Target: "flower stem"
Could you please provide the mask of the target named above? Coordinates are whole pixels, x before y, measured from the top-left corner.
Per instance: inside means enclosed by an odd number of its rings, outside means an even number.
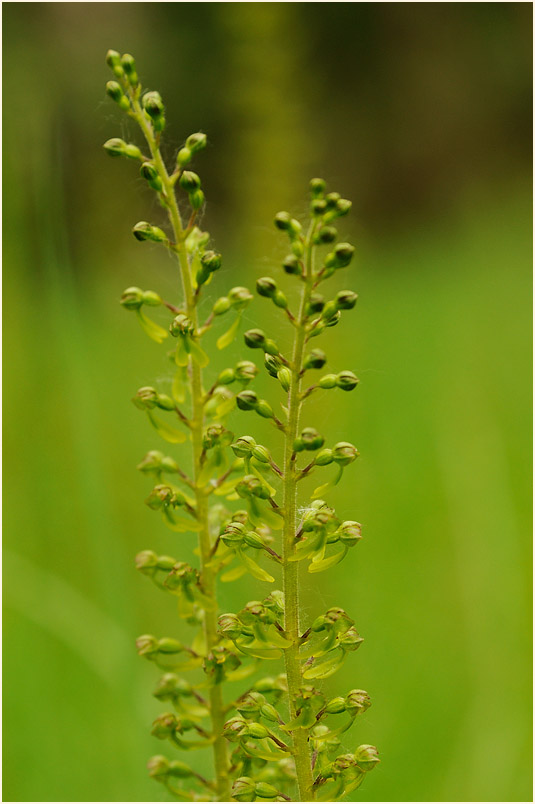
[[[197,517],[200,526],[199,541],[202,585],[205,595],[215,603],[210,610],[204,610],[204,630],[206,649],[208,655],[218,642],[217,629],[216,578],[210,564],[212,548],[210,535],[208,513],[208,500],[200,477],[203,433],[205,417],[204,412],[205,396],[203,390],[202,369],[191,357],[189,369],[192,401],[191,434],[193,451],[194,481]],[[174,189],[174,183],[168,173],[151,127],[145,119],[138,99],[134,96],[132,100],[133,113],[144,134],[150,149],[153,161],[162,182],[165,201],[176,244],[173,248],[177,256],[187,315],[193,326],[195,332],[198,328],[197,299],[194,290],[189,262],[184,240],[185,235]],[[211,730],[215,738],[213,745],[217,800],[227,802],[231,800],[227,743],[222,734],[225,720],[225,708],[220,684],[214,684],[210,690],[210,706]]]
[[[311,226],[305,242],[306,262],[305,282],[302,289],[299,313],[296,324],[291,372],[291,379],[288,394],[288,423],[285,439],[283,497],[284,518],[283,541],[283,587],[285,598],[285,629],[287,637],[292,643],[284,652],[289,695],[291,719],[296,717],[295,701],[299,696],[303,684],[299,646],[299,562],[291,560],[296,548],[297,510],[297,486],[296,455],[292,446],[298,434],[301,407],[300,390],[306,334],[306,308],[312,288],[312,246],[313,226]],[[311,754],[306,730],[299,728],[292,732],[293,749],[299,792],[299,801],[314,801],[313,779],[311,765]]]

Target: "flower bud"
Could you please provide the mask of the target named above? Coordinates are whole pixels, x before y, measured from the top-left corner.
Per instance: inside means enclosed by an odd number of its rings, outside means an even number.
[[[138,409],[147,410],[156,407],[158,395],[155,389],[151,387],[142,387],[137,391],[136,395],[132,400]]]
[[[179,313],[173,320],[170,325],[169,330],[173,337],[185,336],[189,336],[193,334],[193,325],[190,319],[185,314]]]
[[[301,446],[297,450],[294,443],[294,448],[297,451],[303,450],[314,451],[321,448],[324,443],[324,439],[315,428],[309,428],[311,427],[303,429],[298,440]]]
[[[358,294],[350,290],[342,290],[344,291],[339,291],[336,297],[336,302],[338,309],[342,309],[346,310],[353,309],[355,306],[358,298]]]
[[[342,216],[348,213],[352,206],[352,202],[347,199],[340,198],[336,203],[336,209],[338,216]]]
[[[217,382],[218,385],[227,385],[232,383],[236,378],[234,369],[230,368],[226,368],[218,375]]]
[[[186,141],[186,147],[192,152],[190,153],[195,153],[205,148],[207,143],[207,139],[206,134],[200,132],[196,132],[188,137]]]
[[[284,391],[288,391],[291,383],[291,374],[290,370],[286,367],[282,367],[277,373],[277,377]]]
[[[323,466],[328,465],[333,462],[333,452],[331,449],[325,448],[318,453],[314,461],[315,465],[319,466]]]
[[[218,630],[224,637],[228,637],[230,639],[237,639],[242,633],[243,627],[236,615],[232,613],[219,615],[218,622]]]
[[[250,361],[240,361],[235,367],[234,372],[237,380],[243,382],[248,382],[255,378],[258,372],[256,365]]]
[[[328,209],[335,207],[337,203],[340,199],[341,197],[339,193],[335,192],[330,192],[325,198],[326,203]]]
[[[312,200],[310,207],[311,212],[314,217],[319,217],[325,212],[326,208],[326,202],[322,199],[316,198]]]
[[[265,446],[256,444],[253,448],[252,453],[253,457],[260,462],[265,463],[270,463],[270,455],[269,451]]]
[[[326,714],[340,714],[346,711],[346,703],[344,697],[336,697],[327,703],[325,710]]]
[[[231,305],[230,299],[227,297],[220,297],[215,303],[213,307],[213,312],[215,316],[221,315],[225,313],[230,309]]]
[[[265,418],[269,419],[274,418],[274,413],[273,409],[267,400],[259,399],[257,404],[255,408],[256,413]]]
[[[170,775],[176,778],[188,778],[194,775],[194,771],[186,764],[178,760],[174,760],[169,763],[169,775]]]
[[[283,264],[283,268],[286,273],[292,275],[302,275],[302,269],[300,261],[296,255],[292,254],[284,258]]]
[[[280,290],[278,288],[272,297],[272,300],[276,306],[282,309],[286,309],[288,306],[288,302],[285,294]]]
[[[241,717],[234,717],[225,722],[223,729],[223,736],[228,740],[232,742],[238,741],[244,734],[245,729],[247,725],[246,721]]]
[[[306,357],[304,361],[304,369],[318,369],[322,368],[325,364],[327,359],[325,354],[322,350],[318,349],[313,349]]]
[[[116,67],[121,65],[121,58],[120,54],[116,51],[111,49],[107,51],[106,58],[106,62],[108,66],[112,69]],[[122,73],[122,67],[121,70]]]
[[[184,646],[178,640],[168,637],[164,637],[159,640],[158,644],[158,648],[159,652],[166,654],[175,654],[183,652]]]
[[[271,376],[278,379],[278,373],[282,366],[282,364],[279,358],[275,356],[269,354],[265,354],[264,359],[264,364],[266,369]]]
[[[182,147],[178,152],[176,161],[179,168],[185,167],[191,160],[192,156],[192,153],[190,149],[186,147]]]
[[[250,329],[245,332],[244,335],[245,344],[250,348],[264,348],[266,340],[265,334],[262,330],[258,329]]]
[[[172,713],[164,713],[153,721],[151,732],[153,736],[159,739],[167,739],[176,730],[177,724],[177,717]]]
[[[165,110],[160,93],[156,91],[151,91],[144,94],[142,100],[142,104],[144,109],[147,114],[154,122],[164,116]]]
[[[354,389],[357,385],[359,381],[355,374],[350,371],[341,371],[337,376],[337,387],[345,391],[350,391]]]
[[[329,226],[323,226],[319,231],[316,236],[316,242],[319,244],[327,244],[335,241],[338,234],[336,228]]]
[[[339,641],[340,645],[344,650],[349,651],[354,651],[358,649],[364,640],[358,633],[354,626],[350,626],[346,631],[346,632],[339,637]]]
[[[151,656],[157,654],[159,650],[158,641],[153,635],[142,635],[136,639],[136,648],[139,656]]]
[[[364,712],[371,706],[371,701],[367,692],[359,689],[349,691],[345,699],[347,711],[351,714],[354,715]]]
[[[257,408],[259,401],[257,395],[254,391],[250,390],[245,390],[236,395],[236,402],[239,409],[246,411],[253,410]]]
[[[317,313],[322,311],[324,307],[325,303],[324,297],[320,294],[316,293],[311,293],[309,300],[306,306],[306,310],[307,314]]]
[[[255,792],[256,784],[252,778],[244,776],[236,779],[232,786],[231,795],[234,800],[239,801],[255,801]]]
[[[151,188],[157,191],[162,191],[162,182],[157,170],[153,164],[149,162],[145,162],[141,165],[140,172],[141,176],[146,180]]]
[[[165,756],[157,755],[150,758],[147,764],[150,776],[157,779],[162,777],[166,777],[169,773],[170,762]]]
[[[131,86],[135,87],[139,83],[134,58],[129,54],[124,54],[121,58],[121,64]]]
[[[229,292],[229,298],[232,305],[235,309],[243,309],[253,298],[253,296],[249,290],[246,287],[239,286],[232,288]]]
[[[138,553],[135,558],[135,566],[139,571],[144,572],[149,571],[156,568],[158,564],[158,558],[156,553],[150,550],[146,550]]]
[[[354,546],[362,537],[362,532],[361,534],[362,526],[357,521],[344,521],[338,530],[339,541],[347,546]]]
[[[279,351],[278,347],[276,343],[273,339],[267,338],[266,339],[263,345],[263,348],[265,352],[273,356],[279,356]]]
[[[286,231],[290,229],[292,218],[288,212],[279,212],[275,217],[274,222],[276,227],[282,231]]]
[[[118,103],[124,95],[123,91],[119,83],[115,81],[108,81],[106,84],[106,92],[109,97],[113,100]]]
[[[140,221],[134,226],[132,230],[134,237],[140,241],[167,242],[167,236],[160,228],[152,225],[145,221]]]
[[[153,693],[154,697],[161,701],[168,700],[174,700],[182,696],[192,696],[192,688],[190,684],[173,673],[165,673],[160,679],[156,688]]]
[[[143,291],[136,287],[130,287],[124,291],[121,297],[120,304],[128,310],[137,310],[143,305]]]
[[[273,800],[277,798],[279,794],[278,790],[270,784],[263,781],[259,781],[256,785],[255,789],[256,795],[263,799]]]
[[[327,374],[320,379],[318,384],[321,388],[326,389],[330,389],[336,387],[337,383],[337,375],[333,374]]]
[[[156,306],[160,306],[162,303],[161,297],[157,293],[153,291],[148,290],[143,292],[143,304],[146,305],[155,307]]]
[[[315,197],[321,196],[324,192],[326,188],[326,183],[323,179],[319,178],[313,178],[310,182],[310,188],[311,194]]]
[[[332,448],[332,457],[335,462],[343,466],[350,464],[357,458],[359,454],[357,448],[352,444],[348,442],[339,442]]]
[[[265,545],[264,540],[254,531],[246,531],[244,534],[244,542],[246,545],[255,549],[262,549]]]
[[[336,301],[331,300],[325,304],[322,311],[322,319],[328,322],[338,313]]]
[[[221,267],[221,254],[218,253],[212,250],[209,250],[204,253],[201,258],[201,263],[211,274],[217,270]]]
[[[357,765],[362,771],[367,772],[372,770],[380,760],[379,760],[377,748],[371,745],[361,745],[355,750],[354,755]]]
[[[254,438],[250,436],[243,436],[238,438],[235,443],[231,445],[231,448],[237,457],[246,457],[252,453],[252,451],[256,446],[256,442]]]
[[[195,172],[191,171],[183,171],[180,176],[179,181],[180,186],[188,193],[192,193],[200,188],[201,184],[200,178]]]
[[[277,289],[277,285],[274,279],[270,277],[260,277],[256,282],[256,287],[258,294],[264,297],[272,297]]]
[[[189,194],[189,201],[192,209],[196,211],[200,209],[205,201],[205,197],[203,191],[199,189]]]
[[[223,543],[232,548],[240,545],[243,541],[246,530],[244,523],[234,521],[229,524],[221,535],[221,539]]]
[[[339,268],[340,267],[346,267],[351,262],[354,252],[354,248],[351,244],[347,243],[339,243],[335,248],[334,253],[335,253]]]
[[[269,731],[266,727],[259,723],[252,722],[247,724],[243,735],[254,739],[263,739],[269,736]]]
[[[119,138],[112,138],[104,143],[103,147],[109,155],[115,157],[122,156],[133,159],[142,159],[142,154],[138,147],[132,144],[128,144]]]

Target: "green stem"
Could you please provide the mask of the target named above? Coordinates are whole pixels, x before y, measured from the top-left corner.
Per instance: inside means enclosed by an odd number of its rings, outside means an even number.
[[[295,705],[303,684],[299,646],[299,562],[291,560],[296,548],[297,510],[297,486],[296,455],[293,449],[294,441],[298,434],[301,408],[301,376],[306,338],[306,307],[312,288],[312,238],[314,228],[312,224],[306,239],[306,271],[295,332],[290,386],[288,393],[288,423],[285,439],[283,495],[284,522],[283,537],[283,587],[285,598],[285,629],[287,637],[293,644],[284,651],[291,719],[297,716]],[[299,792],[299,801],[314,801],[313,779],[311,765],[311,753],[306,730],[300,728],[292,731],[293,749]]]
[[[196,362],[190,359],[190,375],[192,399],[192,410],[191,429],[193,450],[194,479],[197,515],[200,526],[199,537],[201,572],[204,593],[215,602],[216,598],[216,577],[210,563],[212,549],[208,516],[209,510],[208,501],[200,480],[203,430],[204,426],[204,396],[202,378],[202,370]],[[174,189],[174,183],[168,173],[151,126],[145,118],[138,99],[134,96],[132,100],[134,115],[144,134],[150,149],[153,161],[162,181],[166,205],[176,244],[174,248],[178,259],[187,315],[196,331],[198,327],[197,301],[193,286],[189,262],[184,240],[184,231]],[[227,743],[222,734],[225,720],[225,708],[222,695],[221,685],[213,685],[210,690],[211,729],[215,739],[213,746],[217,800],[227,802],[231,800]],[[217,605],[204,613],[204,630],[207,654],[218,643],[217,626]]]

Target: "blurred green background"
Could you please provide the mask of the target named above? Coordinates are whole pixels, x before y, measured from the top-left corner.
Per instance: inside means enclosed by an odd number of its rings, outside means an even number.
[[[133,554],[146,547],[193,560],[191,538],[172,535],[142,502],[150,487],[134,468],[147,449],[161,446],[129,399],[140,385],[167,382],[167,363],[117,302],[126,285],[154,288],[170,298],[177,293],[175,268],[161,248],[137,245],[129,231],[138,218],[160,222],[160,214],[133,165],[107,158],[100,145],[109,137],[135,135],[103,90],[109,74],[103,58],[108,47],[134,53],[144,85],[160,90],[168,107],[168,157],[193,130],[207,131],[211,147],[196,161],[209,199],[204,224],[225,256],[213,293],[279,271],[286,244],[270,222],[280,208],[303,216],[308,179],[318,174],[355,204],[340,233],[357,244],[358,258],[337,286],[358,289],[359,305],[324,340],[334,371],[352,367],[362,379],[356,395],[323,394],[305,424],[322,424],[327,441],[353,440],[362,454],[332,498],[342,516],[364,522],[365,538],[344,565],[304,584],[306,617],[335,604],[348,608],[366,642],[327,689],[367,688],[375,702],[344,742],[348,750],[361,742],[378,744],[383,761],[355,797],[368,801],[522,801],[531,799],[531,429],[531,3],[12,3],[4,5],[4,801],[166,801],[163,788],[146,777],[145,760],[163,748],[148,732],[161,707],[150,695],[157,671],[134,654],[138,633],[181,635],[171,602],[133,570]],[[253,580],[222,590],[223,607],[237,606],[268,592]],[[248,310],[247,319],[273,328],[272,306],[259,298]],[[262,427],[248,415],[234,414],[229,425],[239,434]],[[219,357],[217,366],[231,365],[243,351],[238,343]]]

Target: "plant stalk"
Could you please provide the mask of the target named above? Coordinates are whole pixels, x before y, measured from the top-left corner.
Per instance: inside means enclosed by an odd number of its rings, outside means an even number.
[[[208,500],[200,481],[202,445],[204,422],[204,397],[201,367],[191,358],[189,366],[192,400],[191,434],[192,438],[195,494],[197,516],[200,527],[199,540],[202,585],[205,595],[214,602],[213,608],[204,611],[204,632],[207,654],[218,642],[217,630],[216,579],[210,563],[212,549],[208,515],[209,511]],[[136,119],[142,129],[150,149],[151,155],[162,182],[167,209],[175,240],[174,250],[177,256],[186,307],[186,313],[196,332],[198,328],[197,307],[188,257],[184,241],[184,231],[172,180],[168,173],[152,130],[143,115],[139,100],[133,97],[132,102]],[[222,733],[226,717],[221,685],[215,683],[210,690],[210,706],[211,728],[214,736],[213,749],[217,800],[227,802],[231,800],[227,743]]]

